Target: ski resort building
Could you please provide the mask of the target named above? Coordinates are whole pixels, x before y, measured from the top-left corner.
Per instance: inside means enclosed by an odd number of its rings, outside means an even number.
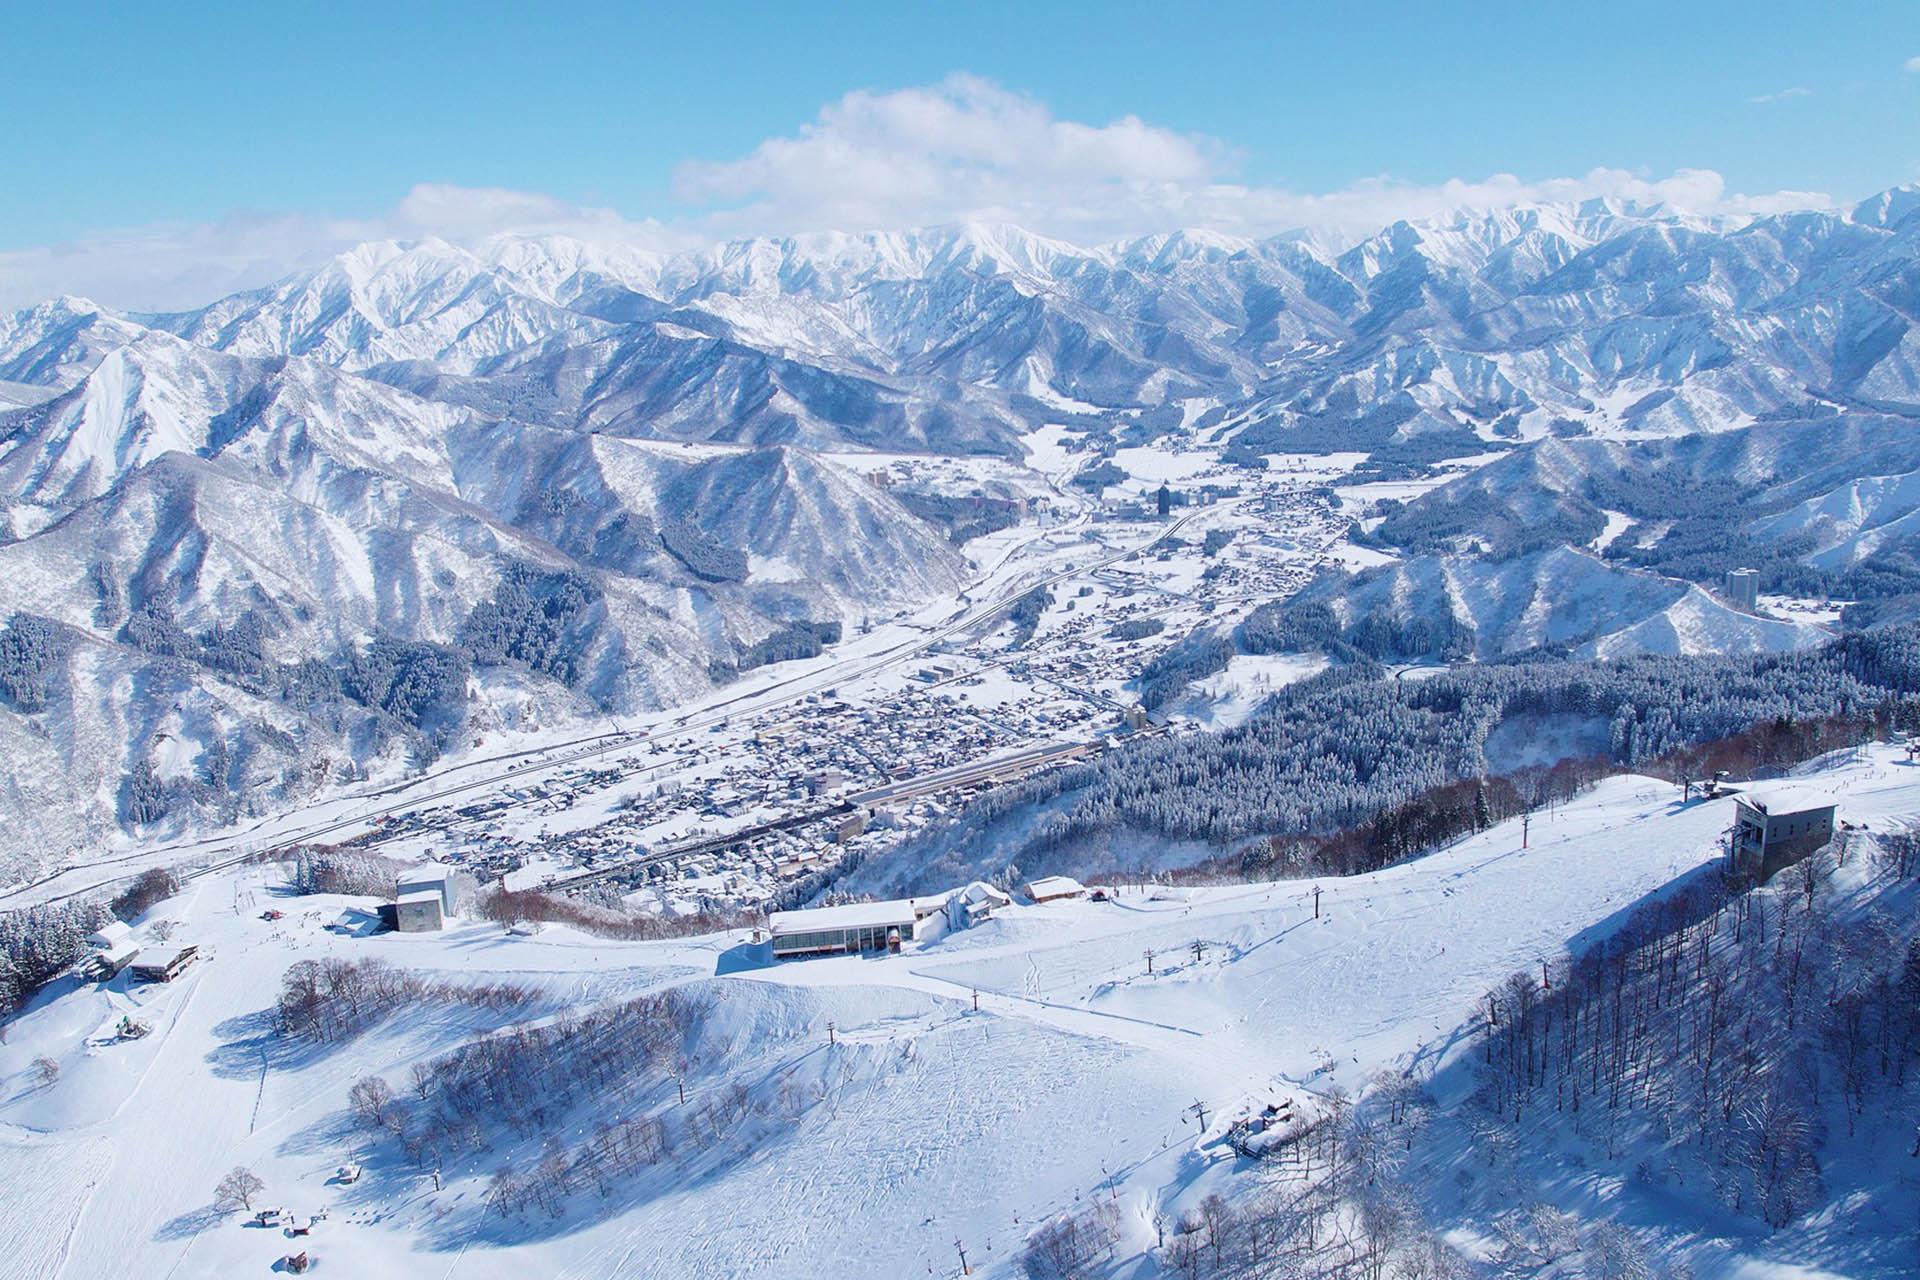
[[[87,975],[103,981],[114,977],[127,967],[139,955],[140,947],[130,939],[108,947],[96,950],[86,963],[83,969]]]
[[[772,951],[776,959],[796,956],[857,953],[862,951],[895,949],[901,942],[912,940],[918,919],[914,899],[895,900],[771,913],[769,923]]]
[[[400,932],[429,932],[442,930],[445,920],[444,899],[441,893],[429,888],[400,894],[395,901],[395,928]]]
[[[949,901],[949,921],[957,927],[967,927],[989,918],[998,910],[1012,905],[1011,896],[984,881],[975,881],[956,892]]]
[[[133,932],[130,926],[123,921],[115,920],[102,926],[99,930],[88,936],[87,944],[98,951],[107,951],[132,941]]]
[[[1834,835],[1835,805],[1815,795],[1788,791],[1755,790],[1736,796],[1736,824],[1730,851],[1734,871],[1765,881],[1787,865],[1799,862],[1830,842]]]
[[[197,947],[189,945],[181,947],[143,953],[143,957],[133,962],[132,973],[136,979],[153,982],[170,982],[194,962],[198,955]]]
[[[1066,876],[1052,876],[1039,879],[1027,883],[1024,890],[1028,898],[1036,904],[1051,901],[1081,897],[1087,891],[1078,881]]]
[[[402,873],[397,877],[396,900],[431,891],[440,899],[440,914],[445,917],[457,914],[459,906],[452,872],[448,867],[431,862]]]

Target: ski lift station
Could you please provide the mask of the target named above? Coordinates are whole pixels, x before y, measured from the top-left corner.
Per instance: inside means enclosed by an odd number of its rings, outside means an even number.
[[[913,940],[916,923],[924,917],[916,913],[916,899],[902,899],[770,913],[768,921],[774,958],[897,949],[902,942]]]
[[[1013,901],[1007,893],[977,880],[957,890],[911,898],[772,913],[769,918],[772,953],[775,959],[811,955],[850,954],[865,951],[898,950],[901,943],[914,940],[918,929],[924,935],[929,920],[935,916],[946,929],[964,929],[985,920]]]
[[[1735,870],[1765,881],[1786,866],[1799,862],[1831,841],[1834,835],[1836,806],[1829,796],[1795,788],[1767,788],[1747,791],[1736,796],[1736,825],[1730,851]]]
[[[402,873],[397,877],[394,910],[394,926],[401,932],[420,932],[437,931],[443,928],[446,918],[455,914],[457,907],[457,892],[452,870],[442,865],[429,863]]]

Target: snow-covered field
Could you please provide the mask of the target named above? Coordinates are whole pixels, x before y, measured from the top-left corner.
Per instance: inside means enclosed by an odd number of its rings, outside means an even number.
[[[953,1273],[961,1244],[978,1274],[1006,1275],[1037,1220],[1100,1193],[1122,1206],[1121,1274],[1150,1275],[1151,1214],[1244,1188],[1243,1168],[1216,1141],[1225,1119],[1259,1100],[1362,1088],[1383,1067],[1434,1068],[1458,1052],[1474,999],[1502,978],[1615,928],[1630,909],[1715,860],[1731,801],[1682,803],[1668,782],[1623,776],[1532,822],[1526,847],[1512,822],[1408,864],[1352,879],[1120,893],[1116,900],[1016,907],[971,930],[910,944],[901,955],[767,963],[740,933],[673,943],[613,943],[554,926],[529,937],[470,922],[436,935],[341,936],[327,931],[343,900],[283,897],[271,868],[210,875],[153,913],[209,955],[170,986],[56,984],[13,1024],[0,1054],[0,1272],[25,1276],[228,1276],[264,1273],[281,1255],[307,1247],[331,1274],[362,1276],[785,1276]],[[483,1207],[494,1167],[538,1158],[537,1135],[498,1133],[492,1149],[446,1161],[443,1185],[350,1119],[346,1090],[357,1077],[379,1072],[404,1092],[409,1068],[493,1027],[668,988],[698,999],[704,1016],[682,1050],[686,1106],[664,1074],[605,1114],[590,1106],[550,1119],[554,1135],[575,1143],[599,1121],[646,1110],[676,1124],[737,1084],[750,1102],[735,1123],[607,1192],[578,1192],[560,1210],[502,1218]],[[270,1035],[267,1012],[290,963],[365,956],[455,982],[514,981],[535,995],[511,1011],[427,1003],[403,1009],[356,1038],[296,1053]],[[1843,818],[1882,828],[1920,821],[1920,774],[1894,748],[1873,748],[1815,771],[1805,780],[1838,796]],[[266,1179],[265,1202],[330,1216],[302,1242],[210,1208],[215,1180],[238,1164]],[[128,1011],[153,1025],[144,1040],[115,1041],[110,1029]],[[1728,1275],[1780,1248],[1761,1238],[1730,1257]],[[352,1187],[328,1179],[358,1152],[369,1172]],[[31,1065],[43,1055],[58,1065],[58,1080],[39,1083]]]

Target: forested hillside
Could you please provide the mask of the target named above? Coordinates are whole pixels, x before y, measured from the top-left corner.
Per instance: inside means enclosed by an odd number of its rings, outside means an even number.
[[[853,874],[851,884],[880,887],[948,884],[970,875],[1127,865],[1144,845],[1179,844],[1190,862],[1229,852],[1255,839],[1317,836],[1365,825],[1438,788],[1513,771],[1488,757],[1489,739],[1502,724],[1560,719],[1588,729],[1605,765],[1639,766],[1742,734],[1751,766],[1776,768],[1808,756],[1842,736],[1909,721],[1920,697],[1920,626],[1900,626],[1849,636],[1812,651],[1754,657],[1642,657],[1616,662],[1541,660],[1462,667],[1418,682],[1396,680],[1365,664],[1338,668],[1278,692],[1254,720],[1221,734],[1188,734],[1122,746],[1092,761],[991,793],[955,823]]]

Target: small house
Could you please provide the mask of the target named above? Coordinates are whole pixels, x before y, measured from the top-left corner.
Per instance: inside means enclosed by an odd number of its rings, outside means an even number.
[[[143,953],[132,965],[133,976],[141,981],[156,982],[171,982],[197,959],[198,954],[197,947],[189,945]]]
[[[952,895],[948,893],[918,896],[909,900],[915,921],[919,923],[934,915],[946,910]]]
[[[949,920],[958,927],[969,927],[991,917],[994,912],[1012,905],[1011,896],[984,881],[974,881],[952,895],[949,908]]]
[[[133,934],[131,927],[123,921],[115,920],[104,925],[86,939],[88,946],[98,951],[107,951],[131,941]]]
[[[141,948],[130,939],[97,951],[86,962],[85,971],[102,982],[111,979],[129,966],[139,954]]]
[[[1083,897],[1087,890],[1076,880],[1063,876],[1049,876],[1026,883],[1025,890],[1026,896],[1035,903],[1039,903]]]

